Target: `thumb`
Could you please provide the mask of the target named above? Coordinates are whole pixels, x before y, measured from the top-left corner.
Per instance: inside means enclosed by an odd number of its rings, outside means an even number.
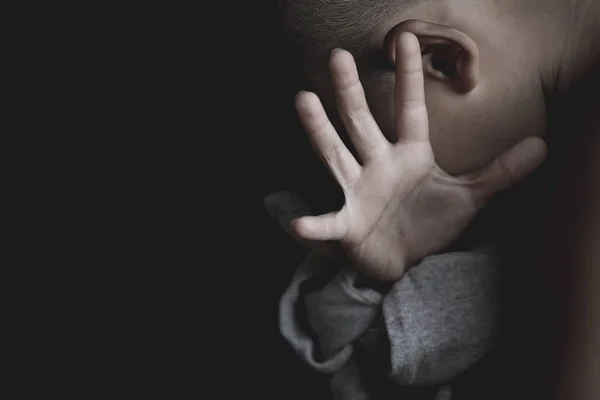
[[[467,180],[474,183],[472,186],[477,198],[484,202],[496,194],[513,186],[533,172],[536,168],[540,166],[546,157],[547,151],[545,142],[540,137],[530,137],[525,139],[498,157],[482,170],[475,173],[464,176]]]
[[[334,212],[317,216],[306,216],[292,221],[292,228],[297,235],[303,239],[315,241],[335,241],[340,240],[346,236],[350,227],[350,223],[345,206],[338,212]]]
[[[278,192],[268,195],[264,200],[265,207],[272,218],[277,221],[286,233],[298,242],[317,252],[332,258],[340,258],[339,251],[333,244],[320,241],[307,240],[308,238],[298,235],[292,227],[293,223],[305,216],[311,215],[310,207],[296,193],[287,191],[288,192]]]
[[[284,230],[289,235],[298,239],[290,226],[291,221],[299,217],[307,215],[311,215],[311,211],[308,205],[296,193],[288,191],[283,192],[278,192],[270,194],[264,199],[264,205],[270,215]]]

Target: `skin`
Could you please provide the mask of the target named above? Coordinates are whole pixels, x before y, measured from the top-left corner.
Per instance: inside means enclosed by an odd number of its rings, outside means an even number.
[[[565,171],[548,227],[541,265],[542,270],[547,272],[546,289],[549,323],[556,335],[552,337],[551,347],[556,353],[554,374],[546,398],[572,400],[600,398],[600,365],[600,221],[600,181],[599,104],[600,2],[591,0],[500,1],[450,0],[430,2],[397,15],[392,15],[372,33],[371,51],[389,56],[387,37],[393,29],[409,19],[447,27],[440,35],[457,30],[463,35],[457,44],[467,50],[467,61],[463,61],[463,73],[449,80],[439,76],[428,58],[423,58],[425,76],[424,89],[429,119],[429,136],[437,164],[450,175],[464,174],[482,167],[528,136],[543,136],[548,128],[549,108],[571,121],[562,134],[581,135]],[[359,63],[359,70],[370,108],[384,135],[393,142],[395,133],[394,96],[394,69],[367,62]],[[336,109],[331,86],[316,84],[311,87],[319,95],[328,111]],[[403,29],[413,32],[424,45],[426,29],[404,24]],[[333,115],[332,122],[341,133],[344,127]],[[347,43],[337,43],[335,47],[346,47]]]
[[[379,54],[393,53],[393,42],[386,45],[386,37],[397,25],[409,20],[415,20],[442,27],[441,32],[433,35],[439,38],[454,29],[463,37],[454,44],[461,47],[469,57],[462,68],[475,71],[475,77],[460,76],[452,81],[445,79],[432,65],[431,57],[423,56],[425,95],[429,118],[430,136],[436,160],[442,169],[452,175],[459,175],[485,166],[497,156],[529,136],[544,136],[547,126],[547,108],[549,103],[566,92],[581,73],[581,61],[575,65],[571,60],[579,59],[589,48],[584,26],[571,10],[578,6],[566,0],[558,0],[526,2],[520,0],[494,1],[459,0],[435,0],[396,15],[391,13],[388,19],[371,32],[371,43],[368,50],[353,50],[353,45],[342,40],[334,45],[348,50],[356,57],[361,80],[365,90],[368,103],[378,125],[389,140],[394,141],[394,65],[384,66],[370,58],[379,59]],[[318,95],[339,133],[345,131],[342,121],[337,116],[333,86],[321,84],[329,74],[327,62],[322,64],[306,66],[310,71],[307,88]],[[418,36],[423,46],[427,45],[422,34],[424,30],[408,26],[403,29]],[[472,86],[468,91],[456,89],[462,85]]]
[[[435,2],[430,5],[413,10],[405,17],[399,17],[391,21],[388,26],[401,22],[404,18],[417,19],[454,28],[465,34],[473,44],[473,53],[477,53],[476,60],[471,61],[471,68],[478,70],[478,74],[471,90],[465,93],[456,89],[446,81],[434,75],[430,59],[424,57],[426,75],[425,86],[426,101],[430,117],[431,139],[437,161],[444,170],[453,175],[464,173],[482,167],[499,154],[529,136],[543,136],[546,127],[545,104],[543,94],[544,81],[534,67],[513,61],[521,57],[519,48],[508,49],[506,43],[512,42],[511,36],[515,33],[500,28],[496,25],[500,19],[488,18],[481,20],[482,16],[489,15],[481,4],[469,5],[471,12],[467,15],[456,10],[463,2]],[[393,119],[386,89],[395,78],[387,71],[364,80],[371,106],[386,133]],[[482,25],[503,33],[495,36],[492,42],[486,31],[480,30],[465,21],[480,20]],[[498,57],[498,53],[507,55]]]
[[[291,223],[296,235],[306,240],[325,241],[338,241],[357,267],[367,274],[383,280],[395,281],[401,278],[407,267],[416,261],[445,247],[464,229],[483,205],[496,193],[510,186],[527,175],[543,161],[546,153],[545,145],[541,139],[532,137],[515,146],[479,171],[455,177],[448,175],[435,163],[429,135],[427,109],[425,105],[424,80],[418,39],[412,34],[404,31],[393,44],[396,56],[395,105],[395,140],[391,144],[382,133],[369,110],[352,55],[344,50],[335,50],[331,57],[331,72],[340,116],[359,157],[354,157],[344,144],[327,116],[319,99],[314,93],[302,92],[296,96],[296,107],[301,121],[316,151],[342,188],[345,196],[345,205],[340,211],[326,215],[301,217]]]

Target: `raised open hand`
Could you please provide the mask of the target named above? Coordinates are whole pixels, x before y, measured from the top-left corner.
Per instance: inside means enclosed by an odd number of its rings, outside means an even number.
[[[360,160],[360,164],[344,144],[329,120],[319,99],[314,93],[302,92],[297,95],[296,106],[300,119],[315,149],[342,188],[345,196],[345,204],[340,211],[326,215],[301,217],[292,221],[292,227],[296,234],[303,239],[321,241],[338,240],[349,256],[363,272],[387,280],[399,280],[408,265],[445,247],[468,225],[480,208],[495,194],[507,188],[530,173],[543,161],[546,153],[545,143],[540,139],[533,137],[526,139],[496,159],[483,170],[453,178],[436,165],[430,142],[420,47],[417,38],[409,33],[403,33],[398,37],[396,49],[395,101],[397,142],[392,144],[384,136],[370,112],[352,55],[343,49],[332,52],[330,65],[339,113]]]

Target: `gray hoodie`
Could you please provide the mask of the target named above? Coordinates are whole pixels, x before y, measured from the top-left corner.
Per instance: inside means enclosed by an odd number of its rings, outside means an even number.
[[[280,329],[283,336],[303,361],[319,372],[331,374],[331,391],[335,400],[382,399],[407,400],[429,398],[439,400],[451,400],[451,382],[482,358],[490,349],[496,326],[496,292],[498,273],[498,260],[489,246],[469,252],[457,252],[429,256],[408,270],[406,274],[388,290],[383,291],[361,284],[361,278],[347,261],[335,260],[315,251],[301,264],[280,302]],[[278,201],[279,212],[286,207],[294,209],[289,203],[290,197],[270,198],[270,205]]]

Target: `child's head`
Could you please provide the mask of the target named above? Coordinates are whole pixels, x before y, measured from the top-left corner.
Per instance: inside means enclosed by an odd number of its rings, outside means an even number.
[[[430,122],[430,135],[438,164],[449,173],[460,173],[485,165],[498,154],[528,136],[544,134],[546,125],[546,94],[554,89],[558,64],[565,33],[553,16],[562,10],[556,6],[560,0],[281,0],[281,15],[284,28],[292,41],[307,89],[316,92],[321,98],[335,124],[339,128],[329,83],[328,62],[330,51],[339,46],[354,54],[371,110],[386,136],[392,140],[394,122],[393,101],[394,69],[391,58],[395,39],[401,31],[410,31],[419,38],[423,52],[426,98]]]

